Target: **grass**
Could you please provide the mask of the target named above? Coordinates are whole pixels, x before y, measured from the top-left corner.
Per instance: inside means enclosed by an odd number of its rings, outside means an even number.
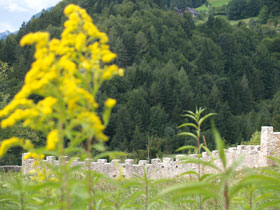
[[[208,11],[209,8],[204,4],[203,5],[195,9],[198,11]]]
[[[14,181],[16,176],[18,176],[18,173],[11,173],[13,172],[6,173],[0,172],[0,210],[17,210],[18,208],[18,207],[15,203],[6,201],[2,198],[3,194],[4,196],[10,193],[8,188],[7,190],[6,183],[10,183]]]
[[[210,5],[213,7],[218,7],[228,4],[230,0],[209,0]]]
[[[145,209],[144,205],[145,201],[145,195],[140,193],[145,188],[144,183],[142,178],[138,179],[125,180],[125,179],[120,180],[110,179],[103,177],[95,187],[98,198],[98,193],[100,193],[108,200],[103,203],[110,202],[114,205],[105,207],[101,209],[125,209],[138,210]],[[168,194],[158,197],[159,193],[167,188],[175,185],[176,184],[183,184],[191,181],[190,179],[184,178],[177,178],[153,184],[152,180],[149,186],[149,200],[151,203],[156,200],[160,202],[154,202],[149,209],[156,210],[160,210],[164,209],[169,210],[190,209],[194,210],[199,209],[198,196],[189,196],[181,195],[180,199],[174,200],[172,199],[172,195]],[[258,196],[271,192],[270,188],[265,190],[251,189],[244,190],[234,199],[230,209],[256,209],[261,203],[254,202]],[[0,210],[20,210],[20,208],[15,204],[11,202],[3,200],[3,196],[11,193],[4,184],[14,182],[19,175],[19,173],[0,173]],[[224,209],[221,200],[209,199],[203,205],[203,209],[219,210]],[[245,170],[237,173],[237,177],[235,177],[234,182],[249,174],[257,174],[261,169],[256,170]],[[126,207],[114,208],[119,205],[120,205],[133,197],[136,192],[140,192],[139,196],[135,197],[133,203],[130,207]],[[279,168],[267,168],[278,173],[279,173]],[[250,201],[252,201],[252,208],[246,208],[246,206],[250,205]],[[265,208],[272,210],[278,208],[273,208]],[[100,198],[100,203],[104,202]],[[130,184],[132,183],[139,183],[137,184]],[[31,209],[30,207],[25,210]]]
[[[242,21],[248,24],[251,19],[253,20],[257,20],[257,17],[250,17],[250,18],[235,20],[230,20],[230,22],[232,25],[236,25],[237,24],[241,21]]]
[[[206,4],[205,4],[195,9],[198,11],[206,12],[207,13],[211,7],[220,8],[221,7],[228,4],[230,0],[209,0],[210,6],[210,7],[207,7]],[[235,25],[242,21],[248,24],[251,19],[255,20],[258,18],[256,17],[250,17],[250,18],[235,20],[231,20],[229,21],[231,25]],[[207,20],[199,20],[194,24],[198,25],[205,22]],[[227,19],[226,16],[222,15],[218,15],[215,17],[223,17]]]
[[[224,5],[227,5],[228,4],[230,0],[209,0],[209,3],[211,7],[220,7]],[[208,11],[209,9],[210,8],[205,5],[207,4],[203,4],[203,5],[195,9],[198,11]]]
[[[243,19],[235,20],[228,20],[226,16],[224,15],[218,15],[214,17],[220,17],[224,18],[229,21],[231,25],[236,25],[241,21],[245,22],[247,25],[251,19],[253,20],[257,20],[257,17],[252,17]],[[195,20],[195,25],[199,25],[204,23],[208,20],[206,19],[202,20]]]

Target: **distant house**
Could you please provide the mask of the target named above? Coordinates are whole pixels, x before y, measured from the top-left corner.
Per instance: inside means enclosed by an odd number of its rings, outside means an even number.
[[[183,16],[183,13],[186,12],[191,14],[193,18],[196,18],[198,16],[198,12],[193,8],[188,8],[190,7],[185,8],[184,10],[180,9],[176,6],[174,9],[175,9],[176,13],[180,15],[181,16]]]
[[[193,8],[191,8],[187,7],[186,9],[185,7],[185,12],[187,12],[191,14],[193,18],[197,17],[198,16],[198,12]]]

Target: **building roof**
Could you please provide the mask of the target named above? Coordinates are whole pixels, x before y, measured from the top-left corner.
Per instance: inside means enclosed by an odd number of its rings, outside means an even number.
[[[194,15],[198,15],[198,13],[194,8],[190,8],[188,7],[184,10],[187,11]]]

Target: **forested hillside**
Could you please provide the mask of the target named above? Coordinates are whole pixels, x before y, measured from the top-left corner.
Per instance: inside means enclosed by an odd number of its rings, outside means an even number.
[[[161,153],[172,153],[180,146],[193,143],[191,139],[179,136],[177,126],[185,121],[181,116],[184,110],[193,110],[197,107],[205,107],[210,112],[216,112],[215,123],[228,145],[237,144],[245,140],[249,140],[253,132],[260,129],[261,125],[279,124],[280,90],[280,34],[273,27],[255,22],[249,25],[243,24],[232,26],[224,18],[210,16],[206,22],[200,25],[195,25],[191,16],[185,12],[183,17],[177,14],[173,9],[169,9],[176,1],[145,0],[141,1],[131,0],[64,0],[51,10],[47,11],[27,24],[23,24],[18,33],[10,36],[5,40],[0,41],[0,85],[1,107],[9,102],[22,85],[25,74],[29,69],[32,62],[34,49],[30,47],[20,48],[18,42],[24,34],[37,31],[49,31],[53,37],[59,37],[65,20],[63,9],[68,3],[75,3],[86,9],[100,29],[108,33],[113,52],[117,53],[117,64],[126,69],[125,77],[116,79],[104,85],[99,95],[99,101],[103,100],[109,96],[117,99],[118,103],[114,109],[109,127],[106,132],[111,140],[107,143],[110,149],[137,153],[141,155],[138,150],[145,150],[149,142],[153,155]],[[19,127],[0,131],[1,140],[16,134],[35,139],[40,144],[41,135]],[[214,148],[210,130],[206,129],[203,133],[206,137],[209,148]]]

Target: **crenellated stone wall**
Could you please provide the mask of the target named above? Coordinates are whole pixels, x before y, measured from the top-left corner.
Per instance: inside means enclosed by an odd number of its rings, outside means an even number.
[[[175,161],[173,158],[153,159],[150,162],[146,160],[140,160],[137,165],[133,159],[128,159],[123,163],[116,159],[108,163],[106,159],[100,159],[95,162],[88,159],[80,161],[76,158],[71,164],[74,166],[88,167],[89,163],[92,170],[108,175],[110,177],[114,177],[123,176],[127,178],[131,178],[137,176],[144,176],[144,169],[146,166],[148,177],[155,179],[166,178],[171,178],[181,174],[184,172],[192,170],[198,171],[198,167],[197,164],[191,163],[181,163],[186,155],[177,155]],[[266,167],[274,163],[266,157],[271,156],[276,156],[280,155],[280,132],[273,132],[273,127],[264,127],[262,127],[261,136],[261,145],[240,145],[236,147],[232,147],[225,150],[225,152],[227,159],[227,166],[230,166],[236,159],[242,158],[237,170],[244,168],[249,168]],[[218,151],[214,149],[209,156],[206,152],[202,152],[202,160],[208,161],[213,160],[214,165],[221,168],[222,164],[218,157]],[[25,153],[23,154],[22,163],[22,169],[24,174],[27,174],[33,168],[34,160],[30,159],[24,160]],[[45,161],[53,165],[59,165],[61,158],[68,158],[66,157],[60,157],[58,161],[55,156],[47,156]],[[214,169],[207,167],[201,167],[201,173],[215,173]],[[191,158],[197,158],[197,155],[193,154],[188,156]]]

